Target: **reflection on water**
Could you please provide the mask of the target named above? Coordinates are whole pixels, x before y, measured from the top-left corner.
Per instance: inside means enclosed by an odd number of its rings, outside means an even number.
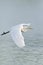
[[[8,30],[11,26],[21,23],[30,23],[28,22],[32,23],[33,30],[31,31],[27,31],[29,32],[23,33],[23,34],[25,38],[26,46],[23,48],[22,49],[18,48],[12,40],[10,36],[10,34],[6,35],[7,36],[0,37],[0,65],[43,65],[43,28],[42,30],[43,26],[43,1],[41,0],[39,1],[35,0],[37,1],[32,0],[34,1],[30,0],[26,1],[27,0],[23,1],[12,1],[8,0],[10,1],[3,1],[5,2],[1,1],[0,2],[0,18],[1,16],[0,22],[1,20],[0,25],[1,23],[0,28],[0,32],[5,31],[3,30]]]

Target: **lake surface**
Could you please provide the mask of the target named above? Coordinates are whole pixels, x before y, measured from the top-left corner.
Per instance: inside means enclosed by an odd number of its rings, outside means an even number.
[[[11,27],[17,24],[24,23],[31,23],[33,29],[32,30],[25,33],[23,33],[24,39],[25,37],[25,42],[26,46],[23,48],[22,49],[17,47],[15,43],[13,41],[10,35],[10,34],[0,37],[0,65],[43,65],[43,0],[24,0],[26,1],[22,0],[18,0],[14,1],[16,0],[11,0],[7,1],[3,0],[5,1],[0,1],[0,34],[4,31],[10,30]]]

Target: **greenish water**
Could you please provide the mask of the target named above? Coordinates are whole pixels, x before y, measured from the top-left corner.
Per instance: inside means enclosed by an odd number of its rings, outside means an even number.
[[[25,42],[26,46],[25,47],[21,49],[16,46],[16,45],[12,40],[10,34],[6,35],[7,36],[0,37],[0,65],[43,65],[43,1],[41,0],[24,0],[26,1],[22,0],[17,0],[19,1],[15,0],[17,1],[13,0],[8,0],[10,1],[0,1],[0,33],[4,32],[2,31],[7,31],[8,30],[14,25],[21,23],[31,23],[33,28],[32,30],[25,33],[23,33],[24,39],[25,37]]]

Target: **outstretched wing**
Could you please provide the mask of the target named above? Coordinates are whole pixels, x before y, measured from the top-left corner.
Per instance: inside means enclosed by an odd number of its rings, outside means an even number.
[[[17,46],[21,48],[25,46],[24,38],[20,29],[18,28],[20,27],[14,26],[11,30],[10,34],[11,32],[11,36],[13,40],[16,44]]]

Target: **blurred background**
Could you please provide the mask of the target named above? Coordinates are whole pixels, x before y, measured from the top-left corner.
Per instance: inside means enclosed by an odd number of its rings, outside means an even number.
[[[7,31],[11,29],[11,27],[21,23],[31,23],[33,29],[32,30],[27,32],[23,34],[25,38],[26,46],[22,49],[18,48],[12,40],[10,36],[10,34],[6,35],[7,36],[0,37],[0,65],[43,65],[43,0],[0,0],[0,35],[3,31]]]

